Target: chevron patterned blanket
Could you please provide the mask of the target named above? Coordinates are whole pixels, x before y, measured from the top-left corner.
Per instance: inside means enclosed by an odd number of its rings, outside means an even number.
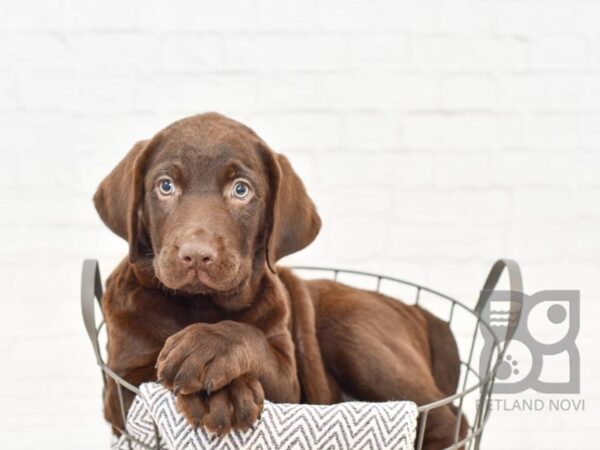
[[[411,402],[388,402],[382,403],[348,402],[328,406],[315,405],[277,404],[266,402],[261,418],[253,430],[245,432],[235,432],[223,437],[216,437],[200,429],[195,429],[176,411],[174,395],[157,383],[147,383],[140,386],[140,392],[129,411],[127,421],[127,431],[136,440],[151,448],[156,448],[155,425],[160,436],[161,448],[173,450],[232,450],[236,449],[269,450],[279,449],[294,450],[390,449],[405,450],[414,448],[418,415],[416,405]],[[136,450],[144,447],[134,443],[130,445],[125,436],[113,441],[113,450]]]

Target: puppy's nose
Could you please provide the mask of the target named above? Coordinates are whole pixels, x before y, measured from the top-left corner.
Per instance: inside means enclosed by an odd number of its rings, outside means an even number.
[[[199,268],[201,269],[213,264],[217,256],[215,249],[208,244],[200,241],[189,241],[180,246],[178,253],[179,258],[186,266]]]

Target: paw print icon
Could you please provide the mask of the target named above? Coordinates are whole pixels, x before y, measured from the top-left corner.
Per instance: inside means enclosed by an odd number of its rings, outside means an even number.
[[[565,393],[574,394],[580,392],[580,355],[575,341],[580,328],[580,292],[572,290],[548,290],[529,295],[521,294],[521,318],[515,329],[514,335],[497,369],[497,376],[494,388],[494,393],[519,393],[529,388],[542,393]],[[494,291],[482,312],[482,320],[486,322],[500,341],[504,340],[512,319],[510,291]],[[480,374],[485,372],[490,359],[484,356],[490,354],[494,344],[494,336],[486,326],[480,326],[484,342],[480,360]]]

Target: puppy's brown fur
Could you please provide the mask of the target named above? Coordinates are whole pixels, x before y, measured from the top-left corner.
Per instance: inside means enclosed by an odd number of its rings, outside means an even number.
[[[320,219],[304,187],[285,157],[274,153],[251,129],[213,112],[174,123],[148,141],[139,142],[101,184],[93,200],[100,215],[109,228],[129,242],[130,254],[109,277],[103,303],[108,331],[108,366],[134,385],[158,379],[176,393],[178,409],[193,423],[218,433],[247,428],[259,417],[264,398],[274,402],[333,403],[342,400],[342,392],[364,401],[411,400],[421,405],[454,393],[459,379],[458,352],[448,325],[426,311],[373,292],[356,289],[327,280],[303,281],[287,269],[274,266],[277,260],[310,244],[319,232]],[[424,448],[442,448],[452,443],[456,415],[449,406],[430,412]],[[105,415],[117,432],[123,425],[116,386],[109,381],[105,397]],[[127,409],[133,399],[124,392]],[[466,433],[466,422],[462,419],[461,436]]]

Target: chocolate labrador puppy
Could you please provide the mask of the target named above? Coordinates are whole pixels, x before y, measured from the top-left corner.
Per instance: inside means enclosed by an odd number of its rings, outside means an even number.
[[[419,307],[409,306],[378,293],[352,288],[329,280],[304,281],[276,263],[279,259],[302,249],[313,241],[320,230],[320,218],[302,183],[284,156],[273,152],[250,128],[217,113],[188,117],[169,126],[149,140],[138,142],[101,184],[93,198],[99,215],[111,230],[129,242],[129,255],[110,276],[102,303],[108,331],[108,366],[133,385],[157,380],[175,393],[178,408],[191,423],[218,434],[250,427],[259,417],[265,398],[273,402],[328,404],[341,401],[343,393],[364,401],[411,400],[421,405],[455,393],[459,375],[459,360],[455,341],[447,324]],[[442,448],[452,443],[457,413],[449,406],[431,411],[427,421],[425,449]],[[116,385],[109,381],[105,395],[105,415],[117,434],[123,425]],[[124,391],[126,410],[133,399]],[[462,419],[461,435],[465,435],[467,424]]]

